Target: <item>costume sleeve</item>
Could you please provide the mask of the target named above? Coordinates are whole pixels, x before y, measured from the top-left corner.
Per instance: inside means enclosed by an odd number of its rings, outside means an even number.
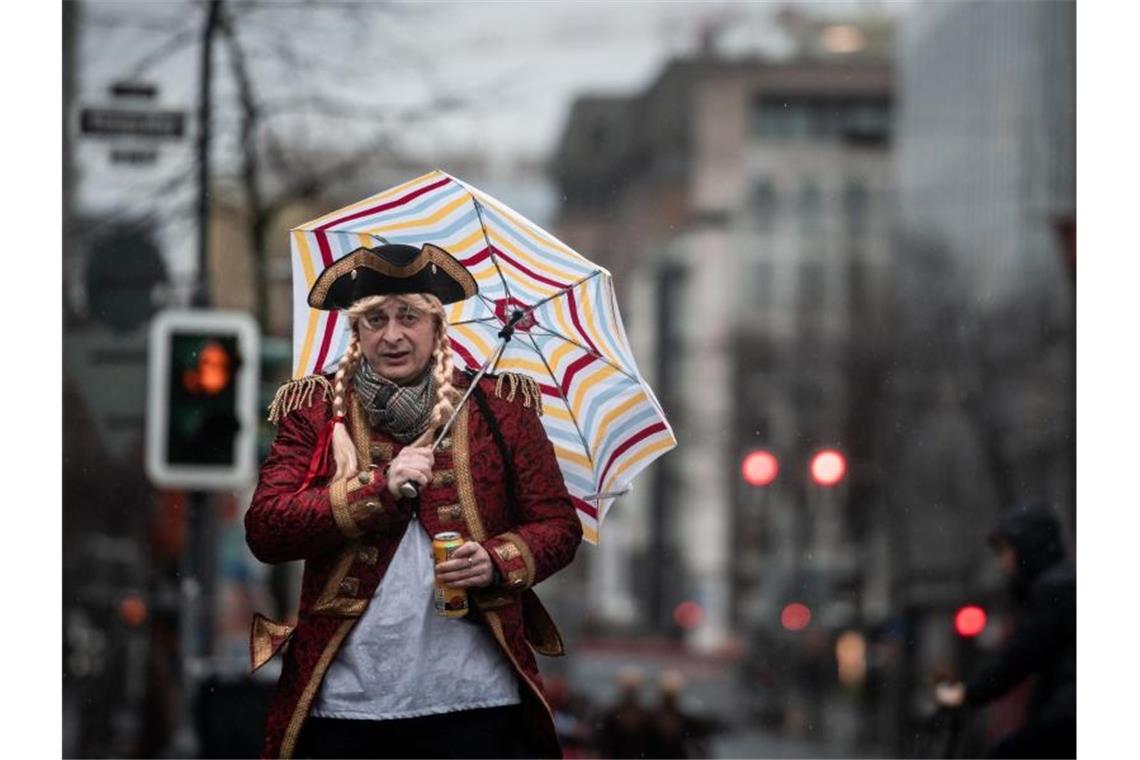
[[[983,704],[1001,696],[1042,667],[1075,637],[1075,590],[1062,582],[1039,585],[1027,601],[1026,607],[1012,635],[994,658],[966,683],[966,702],[973,705]]]
[[[341,480],[330,485],[321,477],[303,491],[297,492],[306,475],[319,437],[319,427],[324,424],[324,415],[309,409],[298,409],[282,419],[269,454],[260,470],[259,482],[245,517],[246,538],[253,555],[263,562],[276,563],[310,558],[337,548],[348,541],[407,517],[404,510],[388,492],[383,471],[370,470],[348,481]]]
[[[582,527],[568,492],[551,443],[536,412],[519,404],[509,404],[510,415],[515,418],[510,425],[502,425],[515,473],[516,500],[519,511],[514,529],[490,538],[483,543],[502,578],[503,585],[512,591],[522,592],[570,563],[582,538]]]

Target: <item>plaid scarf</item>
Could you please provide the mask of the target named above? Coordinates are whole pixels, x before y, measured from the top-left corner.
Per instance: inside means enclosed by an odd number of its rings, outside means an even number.
[[[435,399],[437,388],[430,365],[421,377],[409,385],[401,386],[378,375],[366,360],[359,362],[354,378],[354,387],[368,416],[371,425],[391,435],[402,443],[409,443],[417,438],[427,429]]]

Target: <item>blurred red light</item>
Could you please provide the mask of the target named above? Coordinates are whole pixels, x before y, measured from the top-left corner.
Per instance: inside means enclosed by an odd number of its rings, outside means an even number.
[[[677,605],[674,611],[673,617],[678,626],[684,629],[689,630],[696,628],[703,622],[704,615],[704,611],[700,604],[694,601],[684,601]]]
[[[987,616],[984,609],[976,605],[968,605],[959,609],[955,616],[954,623],[956,632],[963,637],[974,637],[979,635],[985,628],[987,621]]]
[[[147,617],[148,611],[146,603],[141,597],[136,594],[130,594],[121,600],[119,606],[119,614],[121,619],[128,625],[132,627],[137,627],[143,623]]]
[[[817,484],[828,487],[836,485],[846,476],[847,464],[844,455],[835,449],[825,449],[818,452],[813,456],[810,467],[811,475],[813,479]]]
[[[753,486],[767,486],[775,480],[779,469],[777,458],[770,452],[763,450],[755,450],[746,455],[741,464],[742,475],[747,483]]]
[[[797,631],[802,630],[807,627],[811,619],[811,611],[807,606],[801,603],[796,602],[786,605],[782,610],[780,618],[782,626],[791,631]]]

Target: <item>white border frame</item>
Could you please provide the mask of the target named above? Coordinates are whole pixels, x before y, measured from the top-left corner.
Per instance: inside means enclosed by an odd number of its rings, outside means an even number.
[[[260,331],[253,317],[245,312],[216,310],[177,310],[162,311],[151,322],[148,334],[148,377],[145,463],[147,475],[159,487],[205,490],[221,490],[241,488],[251,484],[256,474],[257,420],[256,416],[257,394],[260,372]],[[164,457],[168,425],[166,411],[169,401],[168,377],[171,357],[164,349],[173,332],[226,332],[236,336],[241,365],[235,376],[237,409],[240,428],[235,441],[236,457],[234,466],[169,466]]]

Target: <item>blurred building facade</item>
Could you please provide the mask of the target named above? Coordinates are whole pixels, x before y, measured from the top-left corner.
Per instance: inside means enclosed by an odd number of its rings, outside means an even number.
[[[962,658],[963,648],[947,621],[955,606],[971,600],[1001,611],[1000,577],[984,543],[999,511],[1016,503],[1045,500],[1057,512],[1073,550],[1076,525],[1075,472],[1075,3],[980,2],[919,5],[901,24],[898,53],[899,104],[897,125],[898,227],[888,310],[893,327],[881,358],[889,364],[882,414],[884,476],[892,485],[888,500],[894,541],[894,600],[916,628],[908,681],[914,706],[930,671]],[[981,651],[996,643],[997,625],[979,645]]]
[[[696,648],[715,650],[752,637],[780,635],[780,609],[789,602],[805,601],[829,627],[857,625],[865,614],[886,615],[889,582],[885,567],[861,561],[874,539],[851,514],[878,509],[867,492],[847,484],[828,491],[809,482],[808,459],[821,447],[837,447],[858,467],[865,456],[850,439],[858,392],[852,389],[852,339],[873,319],[890,252],[892,173],[890,146],[892,74],[889,64],[873,57],[775,62],[760,60],[726,61],[709,55],[673,62],[644,93],[628,98],[582,98],[573,109],[553,165],[564,196],[558,234],[614,271],[635,352],[654,359],[642,367],[678,433],[679,448],[654,465],[652,483],[636,488],[608,518],[593,566],[590,604],[609,625],[658,632],[679,631],[672,612],[682,601],[697,601],[705,615],[686,637]],[[739,468],[742,457],[755,447],[771,450],[782,468],[774,484],[760,490],[743,484]]]

